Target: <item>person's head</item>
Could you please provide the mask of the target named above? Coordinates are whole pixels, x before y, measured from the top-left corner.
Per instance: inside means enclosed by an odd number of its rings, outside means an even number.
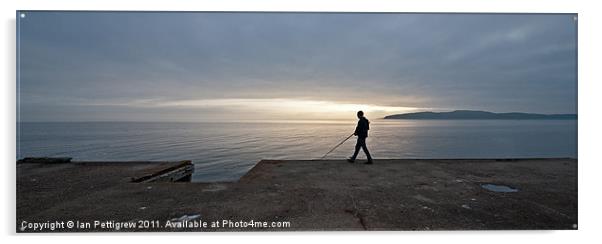
[[[357,113],[357,117],[360,118],[362,118],[364,115],[363,111],[358,111]]]

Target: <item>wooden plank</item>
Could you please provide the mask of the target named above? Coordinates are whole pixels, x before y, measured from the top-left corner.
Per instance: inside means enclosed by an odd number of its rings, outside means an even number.
[[[189,180],[194,170],[194,166],[190,160],[186,160],[177,165],[140,177],[132,179],[132,182],[138,183],[155,182],[172,182],[185,181],[188,177],[188,181]]]

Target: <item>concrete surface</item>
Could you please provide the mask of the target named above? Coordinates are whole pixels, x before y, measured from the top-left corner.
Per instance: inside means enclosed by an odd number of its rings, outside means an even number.
[[[340,160],[287,161],[263,160],[237,182],[211,183],[130,183],[131,178],[152,167],[144,164],[123,166],[76,167],[71,164],[55,164],[49,165],[17,164],[17,232],[31,232],[31,229],[20,229],[23,224],[62,221],[156,221],[161,224],[157,228],[123,229],[119,231],[266,231],[317,230],[488,230],[511,229],[577,229],[577,159],[447,160],[425,159],[396,159],[392,160],[376,160],[374,165],[365,165],[359,161],[353,164]],[[165,228],[166,221],[185,216],[208,222],[228,220],[234,221],[289,222],[291,228]],[[519,190],[510,193],[493,192],[482,188],[483,183],[504,185]],[[116,229],[61,229],[56,231],[112,231]]]

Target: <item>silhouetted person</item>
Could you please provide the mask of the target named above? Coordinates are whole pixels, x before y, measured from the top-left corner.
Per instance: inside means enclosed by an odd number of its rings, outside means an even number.
[[[366,145],[366,138],[368,137],[369,123],[370,123],[364,116],[363,111],[358,111],[357,116],[359,120],[355,130],[354,135],[357,136],[357,142],[355,147],[355,151],[352,157],[347,160],[349,162],[353,164],[358,154],[361,147],[366,155],[368,160],[365,164],[372,164],[373,161],[369,152]]]

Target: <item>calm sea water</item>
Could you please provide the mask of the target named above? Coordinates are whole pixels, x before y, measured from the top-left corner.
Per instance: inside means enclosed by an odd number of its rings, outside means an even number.
[[[195,167],[194,182],[236,180],[262,159],[318,159],[354,131],[355,121],[283,121],[263,122],[197,123],[84,122],[80,123],[19,123],[17,140],[17,157],[54,157],[67,156],[79,160],[193,160]],[[368,146],[374,158],[495,158],[518,157],[577,157],[577,120],[372,120]],[[355,141],[353,137],[326,158],[340,159],[351,156]],[[362,152],[360,158],[365,158]]]

